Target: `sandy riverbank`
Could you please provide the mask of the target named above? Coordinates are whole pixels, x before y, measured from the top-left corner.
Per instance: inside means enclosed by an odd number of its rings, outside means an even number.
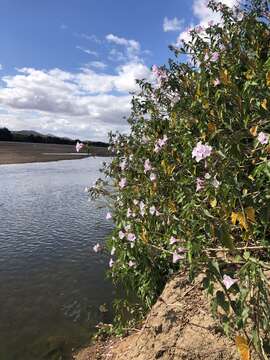
[[[0,165],[7,164],[14,164],[25,163],[40,162],[57,161],[62,160],[79,159],[83,158],[87,156],[87,154],[77,154],[73,145],[44,144],[35,143],[31,143],[11,142],[0,141]],[[92,147],[90,156],[109,156],[107,148],[97,147]]]

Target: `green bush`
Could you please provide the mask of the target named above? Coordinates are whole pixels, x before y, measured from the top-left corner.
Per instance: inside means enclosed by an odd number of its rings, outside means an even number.
[[[190,40],[183,43],[182,48],[173,48],[177,61],[169,60],[169,67],[153,67],[154,82],[140,81],[141,93],[133,98],[130,119],[131,135],[111,134],[110,140],[114,158],[102,171],[113,180],[113,191],[108,190],[109,183],[101,180],[90,191],[93,197],[100,192],[108,195],[115,228],[108,244],[113,255],[110,262],[112,278],[134,292],[146,310],[154,302],[171,274],[184,267],[189,268],[191,280],[199,273],[205,273],[204,285],[212,299],[212,309],[223,325],[225,333],[252,344],[262,359],[266,359],[269,349],[270,317],[269,288],[270,252],[270,146],[269,142],[270,124],[269,108],[270,104],[269,88],[270,84],[269,15],[261,1],[253,1],[249,7],[234,9],[212,2],[208,6],[221,14],[222,20],[221,24],[211,24],[206,28],[197,27],[190,31]]]

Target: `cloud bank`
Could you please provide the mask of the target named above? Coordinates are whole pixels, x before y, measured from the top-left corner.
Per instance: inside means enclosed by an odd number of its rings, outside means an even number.
[[[69,72],[57,68],[45,70],[28,67],[16,69],[16,74],[2,77],[2,87],[0,87],[0,127],[6,126],[12,129],[31,129],[60,136],[79,137],[83,139],[106,140],[108,131],[117,131],[128,132],[128,126],[123,117],[129,115],[131,97],[130,93],[139,90],[135,79],[151,79],[151,72],[140,57],[141,49],[140,44],[134,40],[129,40],[109,33],[106,38],[107,42],[121,48],[123,56],[122,64],[117,65],[114,70],[108,73],[103,71],[107,65],[100,61],[92,61],[85,65],[77,72]]]

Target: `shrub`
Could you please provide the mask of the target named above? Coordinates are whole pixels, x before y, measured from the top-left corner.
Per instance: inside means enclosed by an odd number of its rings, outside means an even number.
[[[250,342],[262,359],[266,359],[269,348],[270,318],[269,288],[270,204],[270,150],[269,137],[270,129],[269,102],[270,68],[269,39],[269,14],[260,1],[253,1],[250,7],[231,9],[222,4],[211,1],[209,5],[213,11],[220,12],[222,20],[220,24],[210,24],[207,28],[197,27],[190,31],[190,40],[183,42],[182,48],[172,47],[177,60],[170,60],[167,67],[153,66],[154,82],[139,81],[141,92],[133,98],[130,119],[131,135],[110,134],[111,147],[114,153],[113,161],[104,167],[103,172],[113,180],[113,191],[107,191],[108,182],[100,180],[90,191],[93,196],[100,192],[109,196],[115,228],[108,244],[113,255],[110,262],[112,278],[134,292],[146,310],[153,303],[170,275],[183,267],[188,267],[192,279],[199,273],[205,273],[204,286],[211,298],[213,312],[220,320],[226,334],[237,337],[238,344]]]

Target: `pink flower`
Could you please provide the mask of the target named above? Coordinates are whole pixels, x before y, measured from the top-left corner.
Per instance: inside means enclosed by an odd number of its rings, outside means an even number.
[[[196,192],[197,192],[203,189],[204,187],[204,180],[200,178],[197,178],[196,181]]]
[[[156,175],[153,173],[150,174],[150,179],[151,181],[155,181],[156,179]]]
[[[121,240],[126,236],[124,232],[123,231],[119,231],[118,236],[119,234],[119,237]]]
[[[214,25],[214,21],[213,20],[209,20],[211,21],[208,21],[208,26],[210,27]]]
[[[180,240],[172,236],[170,239],[169,243],[172,245],[179,241]]]
[[[164,70],[160,68],[156,65],[153,65],[152,67],[152,71],[153,73],[156,77],[159,83],[160,85],[162,81],[166,81],[168,78],[167,72]]]
[[[84,144],[79,142],[77,142],[76,145],[76,151],[79,152],[80,152],[80,151],[84,146]]]
[[[263,144],[267,144],[269,140],[269,135],[263,132],[260,132],[258,135],[257,139],[259,142],[259,143]]]
[[[136,237],[134,233],[128,233],[127,238],[128,241],[133,242],[136,240]]]
[[[196,162],[198,162],[201,160],[206,158],[210,156],[212,151],[212,147],[207,145],[204,145],[200,142],[198,142],[196,146],[193,150],[192,153],[192,157],[196,159]]]
[[[200,25],[199,25],[194,28],[195,32],[200,33],[204,31],[204,27]]]
[[[174,252],[173,255],[173,263],[176,263],[181,260],[184,259],[184,256],[179,254],[176,252]]]
[[[215,62],[219,59],[219,53],[218,52],[214,52],[211,57],[210,61]]]
[[[128,264],[129,267],[134,267],[136,264],[136,262],[135,262],[131,260],[130,260]]]
[[[110,259],[109,263],[109,267],[112,268],[114,264],[114,260],[112,259]]]
[[[223,283],[226,289],[228,290],[233,284],[237,282],[237,279],[233,279],[229,276],[228,275],[224,275],[223,278]]]
[[[126,178],[121,178],[121,180],[119,182],[119,186],[121,189],[125,187],[126,185],[126,181],[127,183]]]
[[[93,247],[93,251],[97,253],[100,251],[101,251],[101,247],[99,243],[98,243]]]
[[[151,164],[149,159],[147,159],[146,161],[145,159],[144,167],[144,171],[146,174],[146,172],[151,170],[152,168]]]
[[[127,165],[127,162],[125,158],[119,165],[122,171],[124,171]]]
[[[220,84],[220,80],[217,78],[216,78],[213,83],[214,85],[215,86],[221,85]]]
[[[141,217],[142,216],[144,216],[145,212],[145,204],[141,201],[139,206],[140,208]]]
[[[166,144],[167,140],[168,140],[167,135],[164,135],[163,138],[159,139],[156,141],[154,150],[155,152],[159,152],[164,145]]]
[[[110,212],[109,211],[106,215],[106,219],[108,220],[112,218],[112,216]]]

